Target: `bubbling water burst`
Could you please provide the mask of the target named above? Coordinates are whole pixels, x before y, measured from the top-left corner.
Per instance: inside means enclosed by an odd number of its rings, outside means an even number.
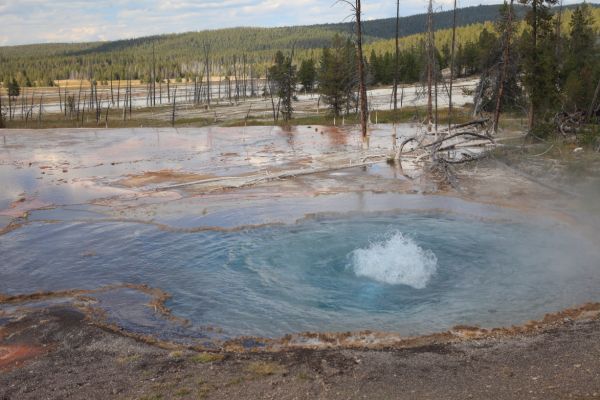
[[[401,284],[410,286],[416,289],[423,289],[437,270],[437,256],[430,250],[425,250],[420,247],[410,238],[405,236],[400,231],[394,231],[383,241],[371,243],[367,248],[357,249],[350,253],[351,261],[350,267],[356,276],[369,278],[379,282],[396,285]]]

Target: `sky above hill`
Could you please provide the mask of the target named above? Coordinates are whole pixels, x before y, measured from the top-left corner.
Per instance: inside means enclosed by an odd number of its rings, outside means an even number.
[[[342,22],[348,20],[349,10],[346,5],[330,0],[141,0],[132,1],[121,0],[0,0],[0,45],[58,42],[74,42],[121,39],[168,33],[173,33],[242,26],[284,26]],[[395,0],[363,0],[364,19],[388,18],[395,16]],[[426,12],[427,0],[400,0],[401,15],[405,16]],[[497,4],[502,0],[458,0],[458,7],[482,4]],[[438,0],[434,2],[436,10],[446,10],[452,7],[452,0]],[[581,0],[564,0],[565,4],[575,3]]]

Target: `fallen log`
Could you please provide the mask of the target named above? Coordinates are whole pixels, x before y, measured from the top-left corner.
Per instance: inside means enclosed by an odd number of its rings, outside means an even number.
[[[483,118],[485,119],[481,119],[470,121],[465,123],[453,125],[453,126],[449,128],[451,129],[445,128],[439,131],[442,132],[447,132],[449,129],[450,131],[454,130],[472,126],[479,125],[483,127],[486,123],[490,121],[490,119],[488,118]]]
[[[374,155],[367,155],[361,158],[361,161],[353,163],[351,159],[349,164],[319,168],[310,168],[282,171],[276,173],[272,173],[267,170],[262,173],[245,176],[224,177],[212,178],[178,184],[156,187],[152,190],[158,191],[162,191],[182,188],[186,187],[213,184],[218,184],[211,190],[220,190],[245,187],[274,180],[293,178],[300,176],[329,172],[358,167],[363,167],[385,162],[389,159],[389,155],[385,154],[376,154]],[[374,161],[365,161],[374,158]]]
[[[488,140],[494,143],[494,139],[487,135],[477,133],[473,132],[460,132],[445,137],[428,144],[422,146],[422,148],[426,148],[438,145],[443,143],[448,140],[458,137],[467,135],[479,138],[484,140]]]

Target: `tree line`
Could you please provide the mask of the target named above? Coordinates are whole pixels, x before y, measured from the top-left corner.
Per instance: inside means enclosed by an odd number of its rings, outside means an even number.
[[[194,42],[197,53],[189,64],[173,60],[171,65],[176,71],[174,82],[183,79],[194,84],[194,104],[211,103],[211,77],[219,76],[219,92],[223,83],[231,100],[260,94],[270,97],[274,121],[291,119],[294,111],[294,99],[299,89],[305,92],[316,91],[334,115],[362,114],[359,107],[361,75],[369,85],[422,82],[431,88],[431,81],[442,82],[448,74],[443,70],[451,70],[451,80],[458,77],[478,74],[482,77],[474,94],[474,114],[510,110],[528,112],[530,132],[542,136],[552,130],[551,125],[570,130],[565,121],[581,123],[593,119],[597,112],[600,71],[598,28],[600,24],[600,9],[584,4],[568,10],[556,6],[556,0],[523,0],[518,7],[512,0],[501,6],[494,21],[443,30],[433,30],[433,12],[429,21],[430,33],[409,36],[397,41],[383,41],[367,44],[364,56],[358,57],[356,44],[349,36],[336,33],[320,50],[293,45],[287,50],[280,50],[259,62],[255,55],[233,55],[227,60],[219,51],[220,45],[213,42]],[[125,86],[131,90],[131,80],[143,78],[147,83],[149,105],[155,106],[157,87],[162,101],[163,82],[170,103],[170,73],[161,56],[165,44],[142,41],[143,55],[143,70],[137,74],[128,69],[122,70],[112,63],[108,79],[112,85],[114,79],[127,81]],[[21,86],[29,86],[33,83],[27,74],[5,77],[3,87],[8,93],[9,107],[19,95]],[[97,96],[97,81],[91,80],[89,101],[91,110],[95,108],[93,98]],[[131,47],[125,43],[112,42],[104,45],[114,50],[125,52]],[[79,57],[93,50],[80,44]],[[131,109],[131,93],[128,104]],[[127,54],[133,60],[135,55]],[[67,95],[65,90],[65,111]]]
[[[232,71],[235,62],[245,56],[250,64],[264,76],[265,69],[272,61],[276,50],[289,51],[294,47],[296,60],[319,58],[320,48],[328,45],[335,34],[348,38],[352,33],[352,23],[275,28],[236,28],[156,36],[134,39],[92,43],[52,44],[0,47],[0,78],[2,82],[15,78],[21,86],[52,86],[56,80],[94,80],[100,82],[129,79],[147,81],[153,78],[148,68],[154,48],[157,65],[157,78],[174,81],[193,80],[205,68],[202,64],[204,43],[210,43],[212,60],[216,73],[224,76]],[[478,6],[457,10],[458,23],[463,29],[458,30],[458,42],[466,46],[466,42],[474,43],[485,22],[493,20],[497,11],[497,6]],[[368,54],[372,48],[379,55],[389,51],[393,53],[394,19],[363,21],[363,40]],[[425,15],[400,18],[399,25],[403,48],[417,45],[426,27]],[[449,43],[447,31],[452,21],[450,12],[440,12],[433,16],[433,24],[439,31],[436,35],[436,42],[443,41]],[[518,6],[518,16],[524,15],[525,7]]]
[[[529,118],[529,130],[531,134],[540,137],[565,128],[563,118],[575,118],[578,123],[597,122],[600,110],[600,38],[594,11],[590,5],[582,4],[567,12],[559,8],[552,10],[557,0],[522,0],[526,7],[525,20],[519,21],[512,1],[503,4],[494,23],[480,30],[476,40],[456,44],[453,52],[446,43],[434,45],[433,52],[434,63],[430,63],[426,39],[422,37],[417,43],[398,52],[398,62],[390,51],[378,54],[372,49],[369,58],[365,60],[369,84],[391,84],[397,79],[402,83],[425,82],[428,63],[434,65],[435,79],[442,79],[442,70],[452,67],[453,78],[477,74],[482,77],[474,94],[474,115],[486,112],[499,114],[500,111],[525,111]],[[329,46],[323,48],[319,59],[301,60],[298,73],[291,58],[278,51],[270,75],[283,105],[285,119],[291,118],[293,107],[292,99],[296,82],[300,82],[305,91],[317,90],[334,115],[357,113],[357,93],[356,48],[350,40],[336,35]]]

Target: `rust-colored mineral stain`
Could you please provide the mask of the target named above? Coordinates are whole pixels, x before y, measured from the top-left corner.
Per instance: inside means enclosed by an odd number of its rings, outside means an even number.
[[[118,184],[132,188],[142,187],[146,185],[153,184],[176,183],[184,183],[213,178],[216,176],[208,174],[187,173],[170,170],[160,170],[158,171],[147,171],[141,174],[133,175],[128,175],[119,181]]]
[[[16,345],[0,346],[0,370],[9,368],[14,367],[19,365],[25,361],[35,357],[43,352],[42,348],[21,344]]]

